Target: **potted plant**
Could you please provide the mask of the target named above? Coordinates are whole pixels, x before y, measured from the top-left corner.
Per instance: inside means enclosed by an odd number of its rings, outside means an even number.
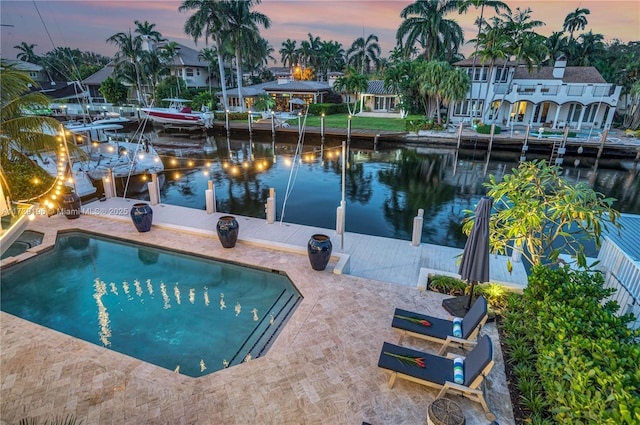
[[[81,201],[78,195],[74,192],[73,188],[67,186],[63,186],[61,193],[62,198],[60,204],[62,212],[67,219],[75,219],[79,218],[81,210]]]

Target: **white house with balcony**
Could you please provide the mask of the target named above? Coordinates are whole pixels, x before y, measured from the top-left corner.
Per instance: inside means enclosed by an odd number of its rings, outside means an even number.
[[[610,128],[622,88],[606,82],[595,67],[576,67],[566,66],[566,58],[560,56],[553,67],[534,68],[531,72],[523,63],[498,61],[490,68],[486,62],[483,66],[479,60],[468,59],[455,63],[456,67],[467,70],[472,80],[472,85],[465,100],[452,103],[449,108],[449,119],[451,123],[468,122],[478,120],[487,124],[494,123],[501,126],[522,125],[530,125],[534,127],[549,127],[555,129],[569,127],[576,130]]]
[[[176,55],[171,59],[169,66],[171,75],[180,77],[185,81],[187,88],[201,88],[208,87],[210,82],[213,87],[219,86],[219,81],[215,76],[215,72],[211,68],[210,64],[203,60],[199,59],[199,51],[175,42]],[[155,42],[146,38],[143,48],[148,51],[156,51],[161,50],[169,43],[165,41]]]

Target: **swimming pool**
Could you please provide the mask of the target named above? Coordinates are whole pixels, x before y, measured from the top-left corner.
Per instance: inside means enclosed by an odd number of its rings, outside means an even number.
[[[60,234],[54,249],[2,270],[2,311],[101,346],[192,377],[198,377],[263,355],[302,298],[292,282],[283,274],[135,244],[80,232]]]

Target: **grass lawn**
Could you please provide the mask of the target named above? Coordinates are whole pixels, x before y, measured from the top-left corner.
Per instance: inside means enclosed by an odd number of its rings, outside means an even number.
[[[359,129],[401,132],[406,132],[405,119],[397,118],[359,117],[355,115],[352,119],[352,129]],[[325,128],[347,128],[348,115],[336,114],[325,116]],[[306,118],[306,125],[310,127],[320,127],[321,123],[321,116],[309,116]],[[410,115],[406,119],[423,120],[424,116],[414,115]],[[297,125],[297,119],[288,120],[290,125]]]

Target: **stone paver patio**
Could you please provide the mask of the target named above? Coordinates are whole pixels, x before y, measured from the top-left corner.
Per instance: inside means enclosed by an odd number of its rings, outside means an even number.
[[[57,230],[80,229],[157,246],[162,246],[286,272],[304,297],[266,356],[199,378],[191,378],[45,328],[4,313],[0,314],[1,348],[0,423],[13,424],[26,417],[50,418],[72,414],[87,424],[360,424],[365,421],[373,425],[424,424],[427,419],[427,407],[439,391],[401,380],[390,390],[387,385],[388,375],[376,366],[383,341],[397,342],[399,336],[389,327],[395,306],[448,318],[440,303],[445,296],[408,287],[354,276],[312,271],[305,255],[267,249],[240,241],[234,249],[223,249],[215,237],[154,228],[149,233],[138,233],[132,225],[89,216],[74,220],[57,217],[39,218],[30,224],[29,229],[46,233],[41,250],[54,243]],[[487,401],[501,424],[514,423],[505,379],[503,362],[495,328],[491,323],[482,330],[493,338],[496,365],[488,376]],[[463,407],[468,425],[488,424],[480,405],[454,396]],[[435,353],[437,346],[406,337],[402,345]]]

